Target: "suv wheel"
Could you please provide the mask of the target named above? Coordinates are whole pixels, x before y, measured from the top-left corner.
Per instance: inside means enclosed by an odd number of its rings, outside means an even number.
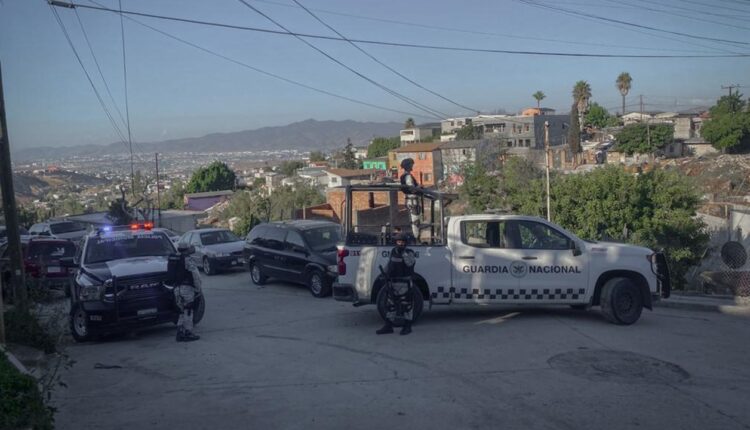
[[[90,340],[92,336],[89,328],[87,312],[83,308],[81,304],[76,304],[70,318],[71,333],[76,342],[84,342]]]
[[[258,264],[254,262],[249,262],[249,269],[253,283],[256,285],[264,285],[267,281],[267,277],[262,273],[261,268]]]
[[[603,315],[609,321],[616,324],[629,325],[635,323],[640,317],[643,307],[643,298],[639,289],[632,279],[625,278],[614,278],[607,281],[602,290],[600,303]]]
[[[216,273],[215,269],[211,266],[211,261],[208,257],[204,257],[203,260],[203,265],[202,265],[204,273],[209,276],[211,276],[215,274]]]
[[[313,296],[320,298],[325,297],[331,294],[331,283],[319,269],[313,269],[308,272],[307,276],[306,283],[309,289]]]

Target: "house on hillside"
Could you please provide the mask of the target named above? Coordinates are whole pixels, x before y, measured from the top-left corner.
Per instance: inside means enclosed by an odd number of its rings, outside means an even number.
[[[466,165],[473,165],[479,162],[487,163],[497,159],[500,152],[499,142],[483,139],[481,140],[459,140],[441,143],[440,148],[442,164],[442,179],[451,185],[460,186],[463,182],[463,170]]]
[[[435,187],[443,177],[442,158],[440,147],[441,143],[415,143],[389,151],[388,159],[390,172],[392,176],[399,176],[404,172],[400,167],[400,162],[407,158],[412,158],[414,161],[414,167],[412,173],[419,183],[425,187]]]
[[[184,194],[184,209],[196,211],[204,211],[212,207],[221,202],[229,200],[234,193],[232,190],[226,190],[222,191],[218,191]]]
[[[560,146],[566,144],[569,127],[569,117],[565,115],[510,116],[506,115],[480,115],[474,119],[474,125],[482,127],[484,138],[499,141],[502,148],[513,148],[544,149],[545,129],[545,123],[549,123],[549,147]]]
[[[296,175],[300,178],[305,181],[309,184],[313,186],[324,186],[328,184],[328,176],[325,171],[327,167],[304,167],[296,170]]]
[[[376,179],[378,176],[382,176],[382,172],[374,169],[332,169],[330,168],[325,170],[328,177],[328,188],[359,184],[369,183]]]
[[[370,158],[362,160],[363,166],[362,164],[363,169],[374,169],[378,170],[387,171],[388,169],[388,159],[386,155],[382,157]]]
[[[438,123],[430,123],[416,126],[415,128],[404,129],[400,131],[400,140],[402,146],[415,143],[421,142],[425,140],[430,140],[440,135],[441,131],[441,125]]]

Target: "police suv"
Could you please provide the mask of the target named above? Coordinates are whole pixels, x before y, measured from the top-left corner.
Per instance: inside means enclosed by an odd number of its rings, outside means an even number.
[[[559,226],[538,217],[493,214],[432,218],[431,237],[418,239],[416,244],[409,246],[416,252],[415,281],[415,319],[421,311],[425,301],[432,305],[462,304],[565,305],[578,309],[600,306],[605,319],[617,324],[632,324],[638,320],[644,307],[651,309],[653,300],[670,296],[670,279],[664,255],[643,247],[616,243],[585,241]],[[338,281],[332,286],[335,300],[352,302],[356,305],[376,303],[381,314],[385,314],[385,302],[381,297],[385,283],[378,266],[385,266],[392,245],[387,239],[387,225],[382,230],[385,234],[378,235],[377,230],[354,226],[356,221],[350,215],[345,221],[350,227],[344,244],[338,247]]]
[[[71,332],[75,340],[81,342],[106,333],[131,330],[146,326],[177,321],[179,311],[175,303],[172,286],[166,285],[168,256],[176,252],[173,242],[164,232],[151,230],[153,224],[147,223],[121,227],[106,227],[89,233],[83,240],[76,257],[63,261],[63,265],[78,268],[72,287],[70,319]],[[202,295],[197,297],[194,318],[196,325],[202,318],[206,307]]]

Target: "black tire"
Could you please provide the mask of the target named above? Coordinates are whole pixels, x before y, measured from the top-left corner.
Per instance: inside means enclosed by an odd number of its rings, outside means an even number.
[[[205,299],[203,293],[195,298],[194,302],[193,317],[193,324],[196,325],[200,323],[204,316],[205,312]]]
[[[640,317],[643,307],[643,298],[640,290],[633,280],[626,278],[614,278],[607,281],[602,290],[600,302],[602,313],[607,320],[615,324],[628,325],[635,323]]]
[[[416,324],[422,312],[424,304],[424,299],[421,292],[415,284],[412,289],[414,303],[412,324]],[[386,289],[384,286],[378,293],[376,301],[379,314],[384,321],[388,320],[387,314],[389,305]],[[394,327],[399,327],[403,325],[403,321],[391,321]]]
[[[210,260],[208,257],[204,257],[203,260],[203,265],[202,265],[204,273],[208,276],[213,276],[216,272],[216,271],[211,264]]]
[[[88,315],[80,304],[75,304],[70,315],[70,327],[72,336],[76,342],[85,342],[91,340],[93,337],[88,322]]]
[[[332,290],[331,281],[325,276],[323,272],[317,269],[313,269],[308,271],[306,278],[306,284],[311,293],[314,297],[321,298],[329,296]]]
[[[264,275],[262,271],[261,266],[254,262],[250,262],[248,266],[250,273],[252,282],[256,285],[263,285],[267,283],[268,277]]]

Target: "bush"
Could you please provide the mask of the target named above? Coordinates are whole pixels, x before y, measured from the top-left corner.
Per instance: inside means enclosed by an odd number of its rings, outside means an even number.
[[[6,310],[4,317],[7,340],[7,342],[20,344],[40,349],[48,354],[56,351],[56,344],[55,340],[39,323],[38,319],[31,313],[27,311],[23,311],[17,308]]]
[[[20,373],[8,360],[4,353],[0,353],[0,429],[19,429],[30,428],[42,430],[53,429],[53,410],[45,405],[41,394],[37,386],[37,382],[33,377]]]

